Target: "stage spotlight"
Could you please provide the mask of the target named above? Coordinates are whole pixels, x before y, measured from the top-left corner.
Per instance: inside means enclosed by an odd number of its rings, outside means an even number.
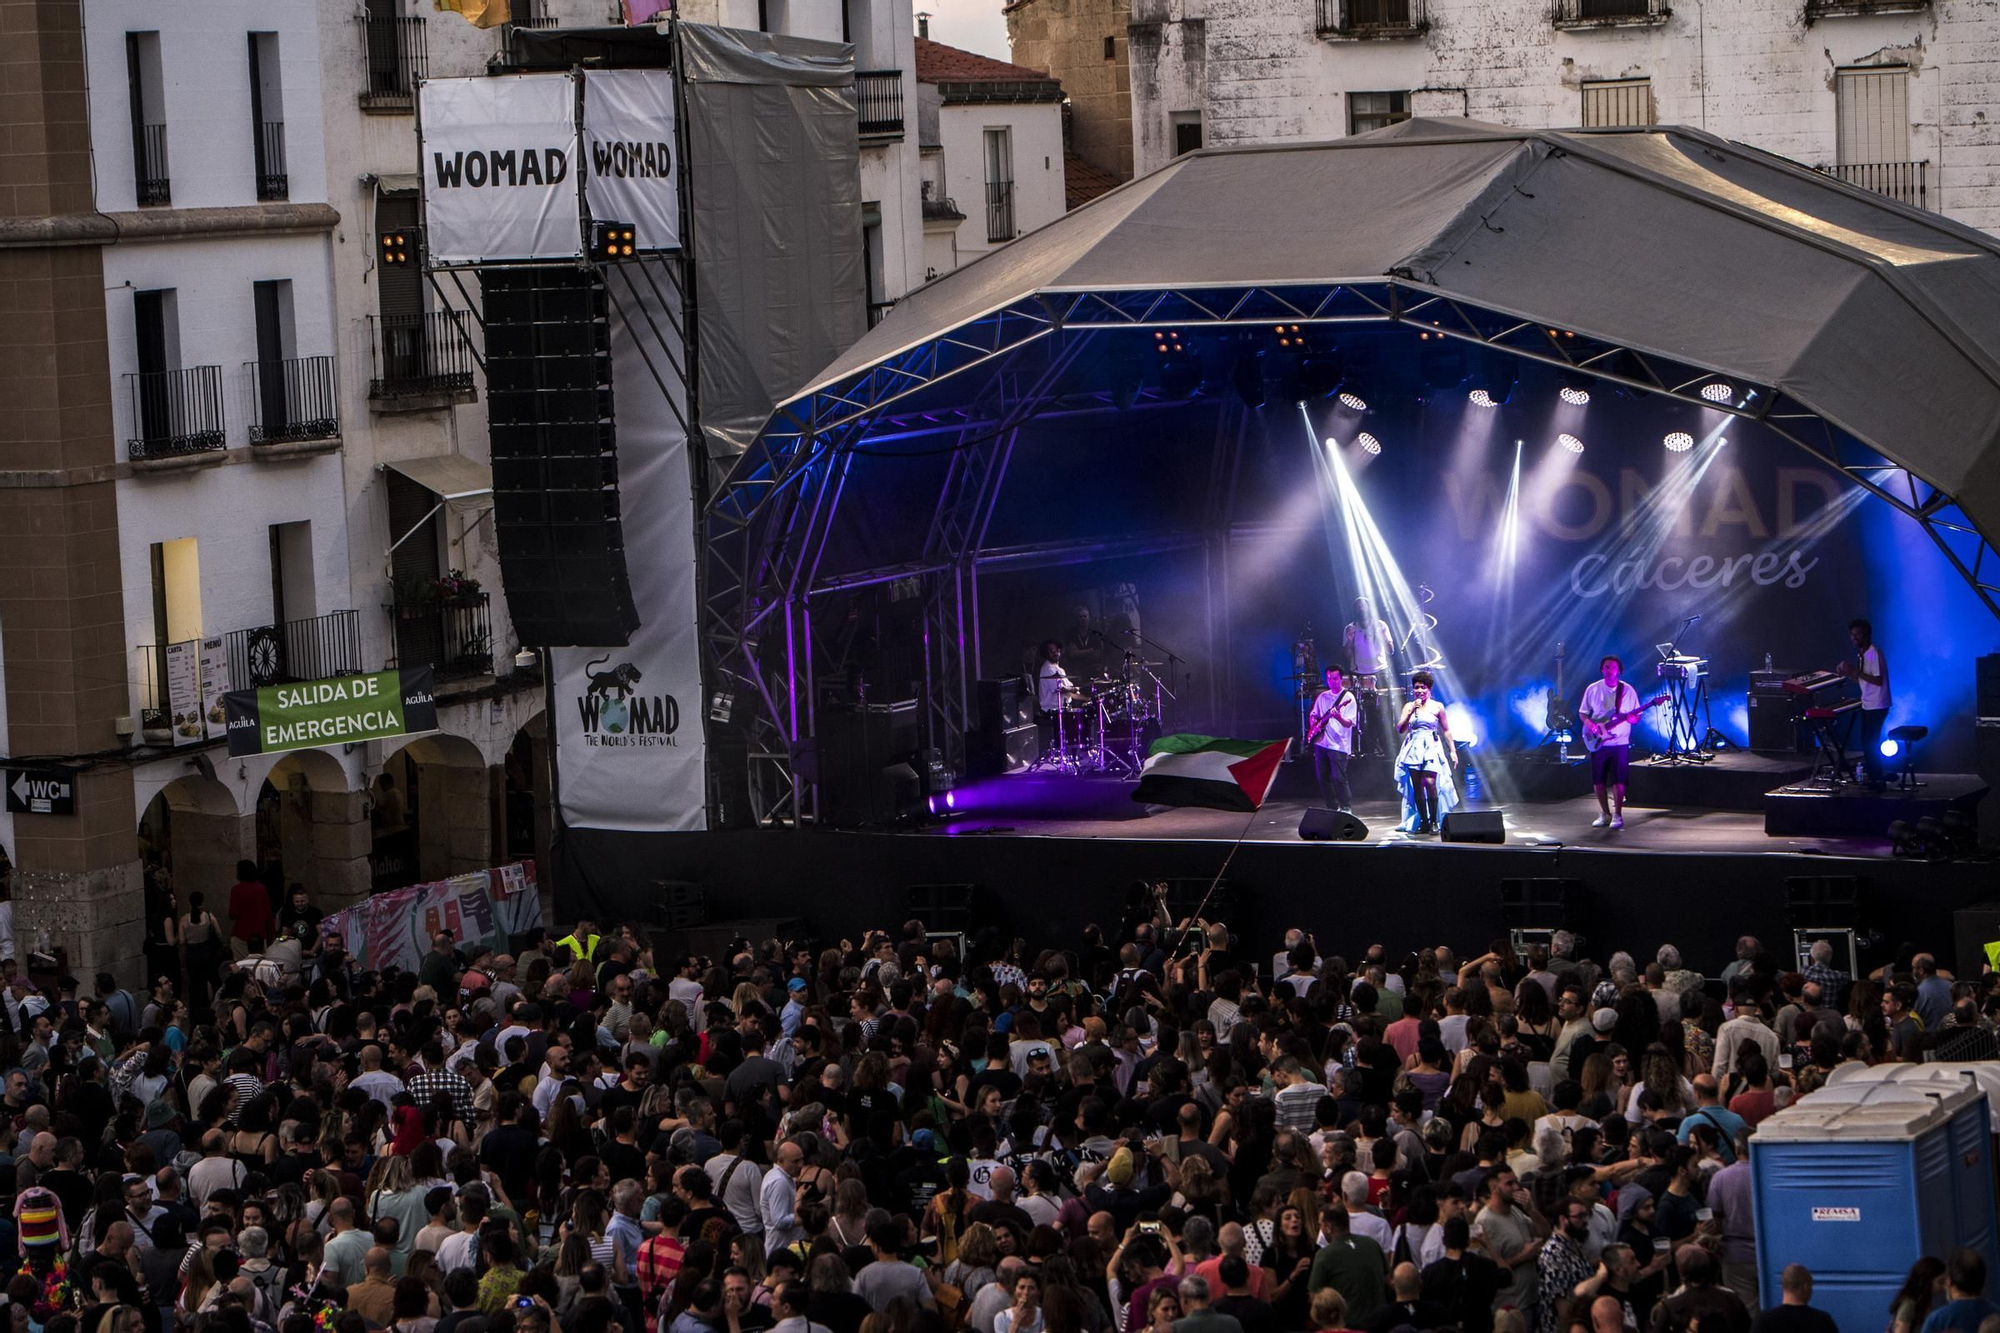
[[[1700,395],[1704,400],[1717,403],[1730,403],[1734,397],[1734,390],[1727,382],[1715,381],[1704,385],[1700,391]]]
[[[614,221],[603,221],[593,223],[592,238],[593,252],[600,257],[608,260],[627,259],[634,257],[636,232],[632,224]]]
[[[1922,784],[1916,779],[1916,753],[1919,745],[1929,734],[1926,726],[1906,725],[1893,728],[1880,743],[1879,752],[1882,759],[1898,761],[1897,786],[1909,792]]]
[[[1566,385],[1559,389],[1559,396],[1564,403],[1573,406],[1587,406],[1591,400],[1588,390],[1578,386]]]
[[[1471,405],[1484,408],[1493,408],[1498,406],[1485,388],[1475,388],[1468,393],[1468,400]]]
[[[1585,449],[1584,443],[1580,438],[1568,433],[1561,433],[1557,438],[1557,443],[1568,452],[1575,454],[1581,454]]]
[[[1695,441],[1690,433],[1676,431],[1666,435],[1663,442],[1665,446],[1670,452],[1681,453],[1687,452],[1693,448]]]
[[[1356,412],[1363,412],[1367,410],[1367,404],[1361,397],[1349,390],[1341,390],[1337,396],[1337,400],[1343,407]]]
[[[1378,439],[1368,432],[1362,432],[1356,438],[1356,444],[1363,452],[1372,456],[1379,455],[1382,451],[1382,446]]]

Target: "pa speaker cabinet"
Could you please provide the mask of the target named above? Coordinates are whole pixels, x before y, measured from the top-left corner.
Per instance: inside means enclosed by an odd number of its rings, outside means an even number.
[[[1312,841],[1362,841],[1368,837],[1368,828],[1362,820],[1350,812],[1312,807],[1304,811],[1299,828],[1300,839]]]
[[[1442,824],[1442,841],[1449,842],[1501,844],[1505,841],[1504,817],[1501,811],[1455,811],[1445,815]]]
[[[967,735],[967,776],[973,778],[990,777],[1019,769],[1035,762],[1041,754],[1041,733],[1039,724],[1031,721],[1020,725],[1011,725],[995,733],[984,727]]]

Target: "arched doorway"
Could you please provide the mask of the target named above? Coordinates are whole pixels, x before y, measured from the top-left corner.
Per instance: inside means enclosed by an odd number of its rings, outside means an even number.
[[[552,806],[548,775],[547,714],[537,714],[516,733],[502,764],[504,827],[501,846],[504,862],[533,858],[539,883],[546,887],[549,874],[549,859],[552,825]]]
[[[172,887],[182,913],[188,909],[190,893],[201,892],[207,908],[227,924],[229,888],[235,883],[237,862],[255,857],[254,821],[242,818],[230,790],[214,778],[192,775],[171,781],[151,798],[141,816],[138,839],[142,864],[149,886]]]
[[[492,862],[492,811],[485,764],[475,744],[461,736],[439,734],[417,738],[388,757],[368,793],[374,886],[377,891],[446,878],[452,875],[487,868]]]
[[[370,892],[370,836],[363,794],[350,790],[346,771],[326,750],[309,749],[288,753],[274,766],[259,790],[255,812],[257,859],[267,877],[283,886],[304,885],[312,903],[327,911],[338,910]]]

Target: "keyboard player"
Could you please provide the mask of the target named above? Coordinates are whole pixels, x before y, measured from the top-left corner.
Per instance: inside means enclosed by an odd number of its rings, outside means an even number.
[[[1839,674],[1859,684],[1861,703],[1859,726],[1860,759],[1870,791],[1881,791],[1885,786],[1881,771],[1880,743],[1887,715],[1892,702],[1886,660],[1881,648],[1872,640],[1872,624],[1866,619],[1856,618],[1847,627],[1856,654],[1852,660],[1839,662],[1834,668]]]

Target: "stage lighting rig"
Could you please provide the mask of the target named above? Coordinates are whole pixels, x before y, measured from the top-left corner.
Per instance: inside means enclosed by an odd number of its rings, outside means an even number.
[[[592,251],[599,259],[613,261],[633,258],[636,253],[636,233],[633,224],[613,221],[593,222],[592,233]]]
[[[1699,391],[1702,398],[1709,402],[1726,405],[1734,401],[1735,391],[1729,383],[1720,380],[1707,383]]]
[[[1371,456],[1377,456],[1381,454],[1382,448],[1381,442],[1372,434],[1364,431],[1356,436],[1355,443],[1363,452]]]
[[[1367,412],[1367,403],[1359,395],[1348,389],[1342,388],[1337,395],[1337,400],[1343,408],[1355,412]]]
[[[1559,396],[1562,402],[1570,406],[1580,407],[1588,405],[1592,399],[1586,384],[1580,381],[1564,383],[1559,389]]]
[[[1668,451],[1676,453],[1684,453],[1690,451],[1693,447],[1695,442],[1693,436],[1687,432],[1677,431],[1668,434],[1664,437],[1663,444]]]
[[[1579,437],[1566,432],[1558,435],[1557,444],[1570,453],[1579,455],[1585,451],[1585,444]]]
[[[408,267],[417,256],[416,235],[411,229],[384,230],[378,234],[378,250],[381,264],[386,268],[397,268]]]

